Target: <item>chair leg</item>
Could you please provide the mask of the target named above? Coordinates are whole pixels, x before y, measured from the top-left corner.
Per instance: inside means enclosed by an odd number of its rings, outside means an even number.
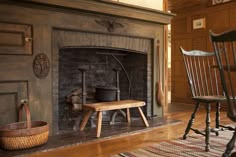
[[[220,102],[216,103],[216,112],[215,125],[216,128],[219,129],[220,123],[220,103],[218,103]],[[218,130],[216,133],[216,136],[220,135],[219,134]]]
[[[187,126],[185,130],[185,134],[183,135],[183,139],[186,139],[187,138],[187,134],[188,134],[190,130],[192,125],[195,118],[195,115],[200,105],[199,101],[198,104],[197,102],[194,110],[189,121]]]
[[[224,157],[230,157],[230,153],[231,153],[234,147],[236,138],[236,126],[234,132],[234,133],[231,139],[228,143],[226,147],[226,149],[223,155],[221,156]]]
[[[206,108],[206,113],[207,111],[206,118],[206,122],[205,137],[205,142],[206,146],[205,147],[205,151],[209,151],[210,149],[210,128],[211,130],[210,125],[210,113],[211,107],[209,103],[207,103]]]

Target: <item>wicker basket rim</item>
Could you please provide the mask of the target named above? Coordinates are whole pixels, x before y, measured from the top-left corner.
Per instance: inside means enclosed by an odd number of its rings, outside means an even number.
[[[41,132],[45,132],[49,130],[49,126],[47,122],[43,121],[31,121],[32,125],[32,127],[30,128],[19,128],[20,125],[24,125],[26,126],[27,121],[23,121],[21,122],[11,123],[0,127],[0,137],[7,137],[24,136],[28,136],[43,133]]]

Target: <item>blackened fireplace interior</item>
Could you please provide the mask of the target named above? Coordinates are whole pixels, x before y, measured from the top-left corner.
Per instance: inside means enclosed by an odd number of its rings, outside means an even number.
[[[80,110],[75,110],[71,109],[71,104],[75,108],[72,103],[79,105],[78,109],[82,103],[82,91],[83,83],[82,70],[85,76],[86,96],[86,103],[97,102],[102,101],[97,98],[96,90],[100,88],[117,89],[117,81],[119,82],[120,96],[120,100],[127,99],[133,99],[147,101],[147,54],[137,51],[128,50],[116,48],[94,47],[64,47],[59,50],[59,121],[59,129],[60,131],[71,129],[76,126],[73,124],[76,122],[71,119],[81,116]],[[138,116],[138,112],[134,109],[135,110],[131,110],[131,116],[134,117]],[[111,116],[110,114],[106,113],[107,117],[103,120],[109,121]],[[117,70],[119,74],[117,78],[117,76]],[[73,98],[78,98],[73,101]],[[144,108],[145,115],[146,109]]]

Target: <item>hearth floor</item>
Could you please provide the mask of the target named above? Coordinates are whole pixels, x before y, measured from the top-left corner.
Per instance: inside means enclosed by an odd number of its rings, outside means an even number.
[[[177,123],[182,121],[175,120],[171,120],[163,118],[155,118],[148,120],[150,127],[148,128],[142,123],[141,119],[132,120],[130,125],[129,125],[125,122],[120,122],[113,125],[106,123],[105,122],[102,126],[101,138],[96,138],[96,128],[92,128],[88,127],[83,130],[85,131],[71,131],[56,135],[51,136],[50,135],[47,143],[43,145],[29,149],[23,150],[9,151],[1,149],[0,150],[0,157],[25,156],[24,155],[33,153],[37,152],[48,151],[59,148],[68,147],[73,145],[77,145],[95,141],[100,140],[105,140],[110,138],[122,136],[126,135],[139,133],[145,131],[147,131],[154,128]]]

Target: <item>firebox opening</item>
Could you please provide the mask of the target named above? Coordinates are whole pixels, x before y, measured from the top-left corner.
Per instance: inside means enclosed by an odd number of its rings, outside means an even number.
[[[117,88],[117,71],[119,71],[119,77],[118,77],[120,93],[120,100],[129,99],[134,99],[147,101],[147,56],[145,53],[112,48],[89,48],[83,47],[79,48],[71,47],[66,47],[59,50],[59,121],[59,130],[70,130],[75,128],[75,119],[81,116],[82,93],[83,81],[82,72],[84,70],[86,91],[86,103],[89,103],[101,101],[96,94],[96,90],[101,89],[107,89],[110,96]],[[110,121],[111,113],[104,113],[104,121]],[[139,115],[136,110],[131,111],[131,116],[135,117]],[[116,94],[115,96],[107,98],[111,101],[117,99]],[[71,110],[71,108],[77,108],[77,110]]]

